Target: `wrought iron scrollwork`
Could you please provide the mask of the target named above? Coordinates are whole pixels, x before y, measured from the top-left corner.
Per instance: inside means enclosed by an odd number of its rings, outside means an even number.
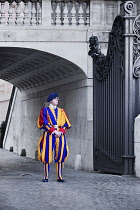
[[[115,20],[113,25],[112,30],[109,35],[109,40],[108,47],[107,56],[101,53],[99,46],[98,38],[97,37],[92,35],[89,40],[90,45],[88,46],[90,47],[89,54],[93,59],[95,64],[95,68],[94,69],[95,75],[98,80],[103,81],[107,78],[110,73],[110,72],[112,69],[112,64],[116,58],[114,57],[117,56],[118,56],[119,64],[118,62],[119,68],[122,74],[122,79],[124,76],[124,35],[123,37],[124,31],[124,18],[119,16],[117,16]]]
[[[133,73],[134,77],[140,77],[140,14],[135,18],[133,26],[133,31],[135,35],[133,42],[133,64],[134,62],[133,69]]]
[[[124,5],[124,9],[127,14],[130,14],[135,5],[134,6],[134,2],[130,1],[126,2]]]
[[[95,36],[92,35],[89,40],[90,46],[89,44],[90,49],[88,54],[93,58],[94,58],[95,61],[97,65],[97,68],[96,75],[99,80],[104,80],[102,79],[106,78],[107,73],[105,67],[104,69],[105,63],[104,64],[105,56],[105,55],[101,53],[101,49],[99,47],[99,43],[98,38],[99,37]]]
[[[134,68],[134,76],[136,77],[140,77],[140,66],[138,66]]]
[[[113,155],[106,151],[100,146],[96,146],[95,151],[95,158],[98,158],[99,152],[101,156],[102,154],[103,159],[108,159],[114,164],[114,168],[116,166],[121,166],[124,162],[124,158],[118,159],[119,158],[114,158]]]

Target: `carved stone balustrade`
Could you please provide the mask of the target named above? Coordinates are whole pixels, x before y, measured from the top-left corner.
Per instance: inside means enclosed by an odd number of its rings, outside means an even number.
[[[37,0],[30,0],[32,1],[26,0],[10,0],[6,1],[4,0],[0,0],[0,25],[37,25],[41,24],[40,17],[40,2],[37,2]]]
[[[68,26],[74,25],[78,25],[76,26],[83,25],[89,25],[89,2],[88,0],[82,1],[70,1],[72,0],[58,1],[52,0],[51,4],[52,6],[52,25],[70,25]]]
[[[60,1],[58,0],[55,1],[53,0],[5,0],[0,0],[0,26],[7,25],[30,26],[38,25],[49,26],[54,25],[54,26],[58,25],[63,26],[85,26],[89,25],[89,0],[75,0],[77,1],[69,0]]]

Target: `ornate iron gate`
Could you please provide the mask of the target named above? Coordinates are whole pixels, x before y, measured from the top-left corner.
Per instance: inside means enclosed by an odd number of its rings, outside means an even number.
[[[117,16],[113,24],[112,30],[109,37],[107,56],[104,56],[99,48],[98,39],[95,35],[90,38],[90,49],[89,54],[93,59],[93,85],[94,105],[93,109],[94,139],[94,169],[120,174],[127,174],[129,175],[134,174],[134,162],[135,158],[134,153],[134,122],[135,118],[140,112],[140,80],[138,79],[140,76],[140,50],[139,46],[140,30],[140,15],[136,16],[136,7],[134,1],[125,1],[122,5],[123,17]]]
[[[101,52],[98,46],[98,41],[97,37],[92,36],[90,39],[90,49],[89,54],[93,57],[94,73],[93,77],[94,93],[94,156],[94,166],[95,170],[100,170],[117,173],[124,173],[124,159],[122,156],[124,153],[124,109],[125,111],[124,104],[124,52],[125,40],[123,35],[124,33],[124,18],[118,16],[115,20],[113,25],[112,30],[109,36],[109,40],[107,56],[104,56]]]
[[[139,46],[140,28],[140,16],[139,14],[135,20],[137,10],[133,1],[126,1],[122,4],[123,8],[123,17],[117,16],[113,24],[112,30],[109,37],[107,56],[104,56],[99,48],[98,38],[95,36],[90,37],[90,49],[89,54],[93,59],[93,86],[94,102],[93,106],[94,142],[94,169],[120,174],[134,174],[134,158],[135,160],[134,151],[134,120],[137,115],[140,114],[140,80],[138,79],[140,76],[140,50]]]

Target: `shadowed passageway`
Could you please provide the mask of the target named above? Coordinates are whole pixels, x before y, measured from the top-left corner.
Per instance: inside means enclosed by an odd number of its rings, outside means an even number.
[[[127,176],[121,176],[104,174],[92,173],[81,171],[76,171],[69,167],[65,167],[64,176],[67,181],[66,183],[60,183],[56,182],[55,177],[55,166],[51,164],[51,169],[49,182],[45,183],[41,182],[42,178],[42,164],[39,162],[29,158],[25,157],[21,157],[16,154],[7,151],[0,148],[0,210],[38,210],[61,209],[76,210],[80,209],[105,210],[115,209],[116,210],[133,210],[139,209],[140,205],[140,199],[139,201],[140,191],[140,181],[138,178]]]
[[[17,87],[21,90],[25,90],[45,85],[47,84],[47,87],[50,87],[53,82],[53,86],[59,82],[59,84],[64,82],[65,83],[72,79],[73,81],[82,79],[86,77],[83,71],[75,64],[63,58],[47,52],[45,52],[38,50],[25,48],[11,47],[0,47],[0,78],[11,83]]]

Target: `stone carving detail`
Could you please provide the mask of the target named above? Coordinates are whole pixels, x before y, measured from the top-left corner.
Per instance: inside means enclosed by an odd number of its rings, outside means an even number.
[[[42,1],[44,0],[0,0],[0,24],[7,25],[41,25],[42,23]],[[60,1],[55,0],[51,0],[51,7],[50,13],[52,25],[71,26],[84,26],[89,25],[89,0],[58,0]]]
[[[93,58],[95,56],[101,55],[101,51],[99,47],[98,37],[96,36],[94,36],[92,35],[89,40],[90,46],[89,44],[90,49],[88,54]]]
[[[110,34],[109,35],[109,40],[108,47],[107,56],[103,55],[99,47],[98,39],[96,36],[92,36],[89,40],[90,44],[89,47],[90,47],[89,54],[94,60],[95,74],[96,78],[101,81],[103,81],[107,78],[110,73],[111,69],[112,71],[112,67],[113,61],[115,66],[114,68],[118,68],[118,64],[119,66],[119,70],[121,71],[122,79],[124,76],[124,35],[123,37],[124,31],[124,20],[122,17],[118,16],[117,16],[113,24],[112,30]]]
[[[24,16],[23,21],[23,25],[29,25],[29,12],[28,8],[29,0],[23,0],[24,2],[24,12],[23,10]]]
[[[72,25],[78,25],[76,26],[83,25],[89,25],[89,1],[87,0],[83,1],[52,1],[52,15],[51,13],[52,21],[52,25]]]
[[[38,0],[38,3],[37,0],[0,0],[0,24],[3,25],[41,25],[42,23],[42,0]],[[50,12],[51,14],[51,11]]]
[[[135,35],[134,39],[133,40],[133,63],[134,61],[133,69],[133,73],[135,77],[140,77],[140,13],[135,19],[133,25],[133,31]]]
[[[42,23],[42,1],[40,0],[38,0],[38,25],[41,25]]]
[[[1,1],[1,7],[0,14],[1,12],[0,24],[5,24],[5,0]]]
[[[21,19],[20,15],[21,11],[21,5],[20,4],[21,0],[15,0],[16,4],[17,2],[17,7],[15,11],[16,15],[15,24],[17,25],[21,25]]]
[[[37,24],[36,10],[36,5],[37,1],[35,0],[29,0],[32,2],[31,11],[31,19],[30,24],[33,25]]]
[[[9,24],[9,25],[13,23],[13,4],[14,0],[8,0],[9,4],[9,8],[8,13],[9,14],[7,23]]]

